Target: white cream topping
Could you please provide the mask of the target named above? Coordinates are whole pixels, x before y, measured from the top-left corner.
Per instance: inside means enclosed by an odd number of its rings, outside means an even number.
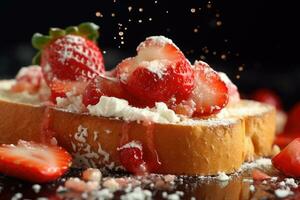
[[[114,117],[121,118],[126,121],[150,121],[160,123],[176,123],[180,121],[180,117],[176,115],[174,111],[170,109],[168,109],[167,105],[161,102],[156,104],[156,105],[153,109],[147,108],[137,108],[129,105],[128,101],[121,99],[113,97],[102,96],[99,101],[97,105],[89,105],[87,108],[92,116],[93,115],[107,117]]]

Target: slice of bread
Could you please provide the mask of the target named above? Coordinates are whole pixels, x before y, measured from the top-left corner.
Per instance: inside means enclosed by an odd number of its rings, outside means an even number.
[[[164,124],[154,123],[151,127],[137,122],[128,122],[118,119],[106,118],[68,112],[64,110],[53,108],[49,109],[50,120],[49,127],[55,132],[58,143],[69,151],[74,157],[75,162],[84,166],[103,167],[116,167],[120,165],[117,149],[120,145],[120,141],[125,132],[128,132],[129,141],[134,140],[139,141],[143,144],[147,144],[151,137],[162,166],[150,172],[159,173],[198,175],[214,175],[220,172],[231,173],[237,170],[245,160],[251,159],[257,156],[270,156],[272,151],[271,147],[275,131],[275,109],[267,105],[249,101],[243,101],[237,105],[229,107],[216,117],[205,119],[192,119],[174,124]],[[20,94],[12,94],[9,90],[12,81],[1,81],[0,86],[0,143],[16,143],[19,139],[41,141],[41,130],[46,108],[35,96]],[[245,109],[243,113],[236,112],[235,110]],[[146,145],[143,145],[145,151],[149,151]],[[255,106],[257,112],[253,112]]]

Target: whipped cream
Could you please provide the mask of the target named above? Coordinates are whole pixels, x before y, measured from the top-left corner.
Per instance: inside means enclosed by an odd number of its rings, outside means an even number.
[[[120,118],[126,121],[150,121],[158,123],[175,123],[180,122],[180,116],[176,115],[174,111],[168,108],[166,104],[161,102],[155,104],[155,108],[137,108],[129,105],[128,101],[126,100],[113,97],[102,96],[99,101],[96,105],[89,105],[87,108],[91,115],[107,117],[115,117]]]

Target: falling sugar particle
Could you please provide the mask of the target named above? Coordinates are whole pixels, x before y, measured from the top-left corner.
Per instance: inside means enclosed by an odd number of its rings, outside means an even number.
[[[125,33],[121,31],[117,34],[119,34],[119,36],[123,36],[124,34]]]
[[[193,33],[198,33],[199,30],[196,28],[195,27],[193,31],[195,32]]]
[[[195,14],[196,10],[195,8],[191,8],[190,10],[193,14],[194,12]]]
[[[236,79],[240,79],[240,75],[236,75]]]
[[[106,54],[106,51],[104,49],[103,54]]]
[[[130,5],[128,8],[129,13],[130,11],[131,13],[132,8]]]
[[[226,58],[227,58],[225,54],[222,54],[221,57],[222,60],[226,60]]]
[[[142,23],[142,22],[141,18],[139,21],[138,19],[138,23]]]
[[[218,14],[217,12],[216,17],[219,18],[220,16],[219,12]]]
[[[133,20],[129,19],[128,18],[128,22],[131,22]]]
[[[151,17],[147,20],[152,21],[152,18]]]
[[[222,24],[222,22],[221,21],[217,21],[216,24],[217,26],[221,26]]]
[[[125,39],[123,38],[125,37],[120,37],[121,40]]]
[[[244,70],[244,66],[240,66],[238,69],[239,71],[243,71]]]
[[[102,16],[101,11],[100,13],[99,11],[95,13],[96,17],[103,17],[103,14]]]
[[[124,44],[124,41],[121,41],[121,44]]]
[[[158,1],[154,1],[154,2],[156,5]]]
[[[139,12],[143,12],[143,8],[139,8]]]
[[[115,17],[115,13],[111,13],[111,16],[114,17]]]
[[[209,0],[206,6],[208,7],[206,8],[211,8],[212,6],[212,4]]]
[[[207,47],[203,47],[202,50],[204,53],[208,54],[209,53],[209,49]]]
[[[212,54],[215,55],[218,53],[215,51],[213,51]]]
[[[127,27],[124,27],[124,30],[127,30]]]
[[[114,37],[114,40],[116,40],[116,37]]]
[[[166,13],[168,14],[169,12],[167,9]]]
[[[121,47],[119,44],[118,48],[120,49]]]
[[[206,57],[204,55],[200,55],[200,59],[202,60],[206,60]]]

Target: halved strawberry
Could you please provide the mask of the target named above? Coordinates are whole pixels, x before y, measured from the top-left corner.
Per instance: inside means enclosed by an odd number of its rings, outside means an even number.
[[[42,71],[40,66],[30,66],[26,67],[23,67],[18,73],[16,77],[16,83],[12,86],[11,90],[14,92],[21,92],[26,91],[30,93],[31,94],[38,92],[39,89],[43,80],[43,76]]]
[[[104,68],[103,57],[101,52],[95,42],[99,34],[98,31],[98,26],[92,23],[83,23],[76,27],[69,27],[65,30],[54,28],[50,28],[50,36],[44,36],[38,33],[33,36],[32,40],[33,46],[39,50],[39,52],[35,58],[35,62],[40,64],[42,68],[45,80],[50,88],[52,84],[53,80],[66,81],[80,81],[85,82],[92,79],[105,71]]]
[[[153,106],[157,102],[163,102],[168,103],[180,102],[183,100],[188,98],[194,86],[194,78],[193,71],[189,62],[184,56],[182,52],[172,43],[172,41],[162,36],[154,36],[148,38],[138,46],[137,50],[138,52],[137,56],[132,58],[128,58],[122,61],[117,67],[117,75],[125,89],[137,98],[145,101],[148,106]]]
[[[132,141],[128,143],[119,148],[118,147],[119,154],[119,158],[122,165],[128,171],[137,175],[142,175],[146,173],[147,172],[146,168],[146,164],[144,160],[143,153],[142,145],[138,142],[134,141]]]
[[[217,72],[215,72],[211,67],[210,69],[209,65],[204,62],[200,61],[196,61],[194,65],[195,77],[195,87],[191,95],[190,99],[195,103],[194,112],[193,116],[200,117],[205,116],[219,112],[223,108],[227,105],[229,96],[228,95],[228,89],[225,83],[221,79]]]
[[[50,182],[55,180],[64,174],[68,170],[71,165],[71,156],[63,148],[55,146],[50,146],[33,142],[28,142],[19,139],[18,146],[2,144],[0,147],[0,172],[4,174],[25,180],[38,183]]]

